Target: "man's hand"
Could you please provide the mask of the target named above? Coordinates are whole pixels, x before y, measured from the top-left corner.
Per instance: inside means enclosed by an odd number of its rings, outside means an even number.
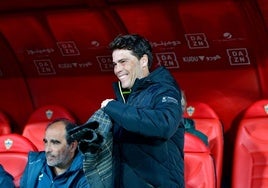
[[[101,108],[103,108],[111,101],[115,99],[113,99],[105,99],[101,104]]]

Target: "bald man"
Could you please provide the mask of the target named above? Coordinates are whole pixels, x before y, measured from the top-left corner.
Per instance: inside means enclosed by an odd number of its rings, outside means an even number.
[[[77,141],[70,138],[67,131],[73,128],[77,125],[66,119],[56,119],[47,126],[44,139],[45,151],[39,152],[30,152],[28,158],[28,162],[25,168],[25,170],[20,182],[20,188],[34,188],[53,187],[70,188],[68,187],[77,188],[88,188],[90,187],[83,171],[83,158],[81,154],[78,150],[78,145]]]

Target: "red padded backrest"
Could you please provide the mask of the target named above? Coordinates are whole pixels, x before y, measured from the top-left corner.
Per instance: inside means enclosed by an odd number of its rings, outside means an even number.
[[[18,134],[12,133],[14,134],[9,134],[1,135],[0,138],[0,164],[2,164],[6,171],[10,173],[14,178],[14,182],[17,188],[19,186],[19,182],[22,175],[28,159],[28,152],[31,151],[39,151],[36,147],[30,140],[23,136]]]
[[[66,118],[74,122],[76,120],[75,119],[71,113],[65,108],[61,106],[57,105],[47,105],[39,108],[34,111],[30,116],[24,128],[22,135],[28,138],[29,139],[35,144],[39,151],[40,151],[44,150],[44,146],[43,139],[45,134],[45,130],[48,124],[54,120],[58,118]]]
[[[221,181],[222,170],[223,152],[224,139],[223,136],[223,128],[218,116],[215,112],[210,106],[205,103],[199,102],[188,102],[186,110],[184,114],[184,117],[190,118],[194,120],[196,129],[207,135],[211,154],[215,162],[216,170],[217,183],[217,187],[220,187]]]
[[[215,112],[208,104],[200,102],[187,102],[187,106],[186,111],[184,115],[184,117],[199,119],[219,119],[218,115]]]
[[[11,134],[0,135],[0,152],[24,152],[33,151],[37,151],[37,147],[27,138],[19,134],[15,133],[11,133]]]
[[[0,111],[0,135],[4,134],[8,134],[11,133],[11,127],[10,122],[8,118],[4,113]]]
[[[20,179],[23,174],[25,166],[26,166],[28,159],[28,154],[22,153],[0,153],[0,163],[4,166],[5,170],[11,174],[14,178],[14,180],[13,181],[16,187],[19,187],[20,183]]]
[[[247,119],[254,118],[252,119],[261,118],[266,119],[268,116],[268,99],[263,99],[265,100],[261,100],[257,101],[250,106],[248,108],[245,112],[243,118],[243,119]]]
[[[210,155],[210,151],[208,147],[203,143],[203,141],[196,136],[192,134],[186,132],[185,135],[184,153],[185,175],[185,187],[188,188],[215,188],[216,184],[216,179],[215,168],[212,156]]]
[[[264,187],[268,187],[268,100],[261,100],[252,104],[246,111],[239,125],[236,139],[235,144],[234,156],[233,161],[232,188],[239,188],[241,187],[246,188],[257,187],[259,188]]]

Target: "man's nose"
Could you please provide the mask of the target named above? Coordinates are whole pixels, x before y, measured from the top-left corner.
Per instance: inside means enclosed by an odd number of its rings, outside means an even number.
[[[45,151],[47,152],[51,151],[51,145],[48,143],[46,143],[45,146]]]

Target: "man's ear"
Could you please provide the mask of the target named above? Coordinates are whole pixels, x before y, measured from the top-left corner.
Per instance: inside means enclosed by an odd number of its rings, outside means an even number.
[[[75,139],[75,141],[73,141],[70,145],[72,151],[75,152],[75,151],[78,147],[78,143]]]
[[[148,67],[148,55],[146,54],[144,54],[141,58],[140,60],[142,67]]]

